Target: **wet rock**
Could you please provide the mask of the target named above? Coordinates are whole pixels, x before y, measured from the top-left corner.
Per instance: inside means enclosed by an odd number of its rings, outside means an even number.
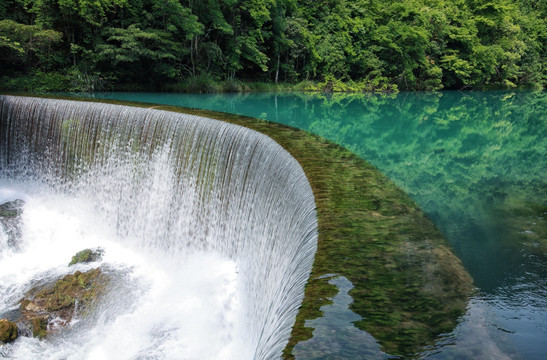
[[[105,287],[109,280],[99,267],[85,272],[76,271],[74,274],[67,275],[52,284],[39,286],[34,288],[27,292],[26,296],[20,301],[20,309],[22,316],[22,321],[28,323],[34,337],[43,338],[53,331],[61,329],[67,326],[75,315],[85,316],[86,312],[90,310],[104,291]]]
[[[74,265],[78,263],[87,263],[91,262],[98,261],[102,258],[104,251],[102,248],[98,248],[94,249],[86,249],[79,252],[74,255],[69,265],[70,266]]]
[[[34,337],[41,339],[45,338],[47,335],[48,324],[48,320],[47,316],[41,316],[43,317],[38,317],[31,319],[32,335]]]
[[[19,199],[0,204],[0,231],[3,231],[7,237],[7,241],[6,242],[8,247],[17,248],[22,234],[22,222],[21,215],[23,211],[24,201]],[[0,246],[2,246],[1,242]]]
[[[10,321],[6,319],[0,319],[0,344],[4,343],[8,343],[14,341],[18,336],[18,329],[15,323]]]
[[[13,218],[21,215],[22,211],[22,208],[24,204],[24,201],[20,199],[16,199],[16,200],[11,201],[1,204],[0,205],[0,218]]]

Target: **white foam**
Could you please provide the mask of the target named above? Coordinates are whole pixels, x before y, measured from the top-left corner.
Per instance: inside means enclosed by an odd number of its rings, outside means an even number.
[[[85,248],[100,247],[105,248],[105,255],[100,265],[107,265],[115,269],[130,269],[129,278],[136,297],[120,298],[108,304],[107,314],[118,313],[114,318],[97,316],[100,320],[85,334],[85,341],[79,336],[62,338],[61,342],[37,342],[26,338],[11,347],[8,356],[20,359],[32,358],[111,359],[130,359],[149,356],[165,359],[239,359],[242,344],[232,345],[242,338],[238,335],[237,320],[240,311],[237,269],[234,262],[214,253],[194,253],[190,256],[173,257],[159,251],[138,252],[120,245],[115,236],[99,217],[89,213],[87,205],[78,199],[44,193],[31,196],[23,193],[14,193],[15,197],[25,197],[24,215],[23,250],[0,258],[0,299],[4,299],[0,307],[0,313],[15,306],[34,279],[53,278],[75,270],[67,266],[71,256],[76,252]]]

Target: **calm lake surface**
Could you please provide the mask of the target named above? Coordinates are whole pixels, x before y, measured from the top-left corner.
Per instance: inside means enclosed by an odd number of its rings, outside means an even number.
[[[472,92],[402,93],[395,95],[329,95],[298,93],[208,94],[201,95],[152,93],[96,93],[90,95],[96,98],[128,100],[172,105],[241,114],[284,124],[320,135],[350,150],[378,168],[408,193],[441,229],[473,278],[477,291],[459,325],[452,333],[440,338],[437,348],[422,353],[423,358],[440,359],[494,358],[499,359],[544,359],[547,352],[547,196],[547,92]],[[298,359],[312,359],[311,350],[326,341],[325,321],[328,314],[335,313],[330,329],[344,328],[336,322],[351,323],[359,318],[346,307],[350,300],[344,295],[351,286],[345,278],[334,281],[341,290],[339,305],[335,296],[333,309],[323,309],[326,315],[315,324],[315,341],[302,342],[294,349]],[[347,343],[337,343],[328,359],[341,358],[334,353],[341,345],[354,358],[386,358],[372,337],[356,327]]]

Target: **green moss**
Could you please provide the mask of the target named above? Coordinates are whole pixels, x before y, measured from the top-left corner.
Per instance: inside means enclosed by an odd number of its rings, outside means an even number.
[[[14,341],[18,336],[18,329],[15,323],[7,320],[8,319],[0,319],[0,344],[3,343],[8,343]]]
[[[35,294],[34,299],[45,304],[44,307],[47,312],[54,312],[73,307],[76,301],[80,301],[83,307],[88,302],[96,298],[98,294],[102,289],[105,283],[105,279],[100,269],[98,268],[85,272],[76,271],[74,274],[68,275],[57,281],[51,289],[45,289]]]
[[[39,338],[40,339],[44,339],[47,335],[47,328],[48,322],[47,318],[43,317],[32,318],[31,323],[33,331],[33,337]]]
[[[84,316],[92,307],[103,292],[108,282],[107,276],[103,274],[100,268],[97,268],[84,272],[77,271],[73,274],[67,275],[53,283],[43,284],[26,292],[25,298],[21,300],[20,307],[23,320],[29,322],[33,331],[33,336],[41,339],[47,337],[49,319],[57,318],[62,320],[65,324],[70,322],[74,315],[76,302],[78,305],[79,314]]]
[[[68,266],[74,265],[78,263],[87,263],[100,260],[103,254],[103,250],[99,248],[94,250],[90,249],[86,249],[81,251],[77,253],[73,256],[71,261]]]

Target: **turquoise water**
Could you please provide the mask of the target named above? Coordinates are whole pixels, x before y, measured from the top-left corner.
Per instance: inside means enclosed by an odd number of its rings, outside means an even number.
[[[497,358],[543,359],[547,351],[547,178],[547,92],[441,92],[437,93],[402,93],[395,95],[361,95],[281,94],[276,93],[203,95],[148,93],[96,93],[93,97],[149,102],[234,113],[270,120],[318,134],[345,147],[377,167],[408,193],[441,229],[473,278],[478,290],[458,328],[439,341],[439,349],[423,353],[424,357],[439,359],[492,357]],[[363,354],[370,348],[371,340],[362,343]]]

